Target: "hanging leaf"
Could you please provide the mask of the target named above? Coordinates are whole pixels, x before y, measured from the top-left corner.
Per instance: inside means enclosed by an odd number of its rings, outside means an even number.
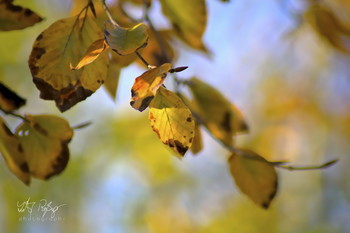
[[[12,4],[12,1],[8,0],[1,0],[0,3],[0,31],[6,31],[23,29],[27,27],[31,26],[43,20],[41,17],[31,10],[23,7]]]
[[[17,94],[8,88],[0,82],[0,109],[5,110],[3,111],[10,112],[16,110],[25,104],[26,100],[17,95]]]
[[[233,153],[229,160],[230,166],[230,170],[235,182],[242,192],[252,199],[254,203],[266,209],[268,208],[277,191],[278,181],[277,175],[274,167],[269,163],[265,159],[254,152],[249,150],[240,150],[241,154]]]
[[[28,120],[24,122],[16,129],[16,133],[23,147],[24,152],[25,152],[29,168],[31,175],[37,178],[46,180],[47,179],[62,172],[65,168],[68,162],[69,154],[68,144],[73,136],[73,131],[66,120],[58,117],[47,115],[29,115],[25,117]]]
[[[109,47],[108,44],[105,43],[104,39],[98,39],[91,44],[87,50],[84,56],[74,68],[70,63],[70,69],[72,70],[76,70],[81,68],[91,63],[96,60],[105,49]]]
[[[188,108],[176,94],[162,87],[160,87],[155,97],[150,105],[149,117],[151,124],[152,129],[157,133],[161,141],[183,157],[187,150],[191,147],[194,135],[194,121],[191,113]]]
[[[66,111],[77,103],[84,100],[99,88],[103,83],[107,77],[108,61],[107,54],[102,54],[98,60],[83,69],[74,71],[70,71],[70,63],[77,64],[88,48],[92,43],[103,36],[95,22],[93,17],[88,14],[85,19],[80,17],[72,17],[59,20],[54,23],[40,34],[35,41],[29,60],[29,65],[33,78],[34,83],[40,91],[40,98],[48,100],[54,100],[60,111]]]
[[[155,33],[156,32],[150,32],[149,35],[149,39],[146,47],[140,50],[140,52],[142,56],[149,64],[157,66],[160,66],[161,64],[168,63],[174,60],[175,54],[174,50],[168,42],[170,38],[169,31],[163,31],[165,30],[161,31],[158,31],[160,38],[158,38],[162,40],[162,47],[160,44],[157,40]],[[139,60],[139,63],[143,66],[145,65]]]
[[[120,55],[126,55],[131,54],[137,51],[138,49],[146,46],[148,38],[147,27],[146,25],[142,23],[138,24],[131,28],[124,28],[117,25],[113,25],[110,21],[105,21],[105,29],[104,33],[105,35],[105,39],[108,45],[116,52]]]
[[[165,16],[167,16],[171,23],[174,31],[176,35],[190,46],[197,50],[207,51],[202,41],[202,37],[206,28],[207,20],[207,13],[206,4],[205,0],[176,0],[178,1],[170,0],[161,0],[162,9]]]
[[[145,72],[140,76],[136,78],[133,86],[131,92],[132,97],[130,103],[133,108],[141,112],[146,109],[154,97],[157,91],[164,81],[168,71],[172,68],[170,63],[166,63],[156,68],[154,68]]]
[[[247,125],[244,120],[239,110],[232,104],[217,90],[208,84],[196,78],[191,78],[188,84],[193,94],[195,103],[197,107],[199,116],[201,117],[205,125],[214,137],[215,137],[221,141],[225,144],[231,146],[233,145],[233,136],[239,132],[243,132],[247,131]]]
[[[195,132],[191,148],[191,151],[194,155],[200,153],[198,152],[202,151],[203,147],[202,135],[201,131],[200,126],[196,121],[195,124]]]
[[[118,87],[119,80],[121,68],[118,64],[113,64],[110,60],[110,65],[108,71],[107,79],[105,80],[104,87],[113,100],[116,98],[117,91]]]
[[[11,172],[15,174],[21,181],[28,185],[29,185],[30,181],[30,177],[29,170],[25,155],[21,144],[19,140],[16,135],[14,135],[6,125],[2,117],[0,117],[0,152],[3,156],[7,165]]]

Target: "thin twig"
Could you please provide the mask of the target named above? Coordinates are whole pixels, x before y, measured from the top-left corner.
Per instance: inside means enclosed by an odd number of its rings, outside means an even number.
[[[109,19],[114,26],[119,26],[119,25],[114,19],[110,11],[105,2],[105,0],[102,0],[102,4],[105,11]]]
[[[323,164],[316,166],[290,166],[280,165],[276,165],[276,167],[278,167],[290,170],[313,170],[326,168],[331,166],[335,164],[338,160],[339,159],[336,159],[329,161]]]
[[[90,121],[86,121],[88,122],[84,122],[77,125],[70,127],[74,130],[81,129],[86,127],[92,124],[92,122]]]

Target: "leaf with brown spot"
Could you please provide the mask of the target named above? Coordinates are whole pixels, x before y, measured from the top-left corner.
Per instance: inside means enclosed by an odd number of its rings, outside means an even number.
[[[161,141],[172,149],[180,155],[183,156],[190,147],[191,147],[194,135],[195,126],[192,114],[188,108],[178,96],[174,93],[162,87],[160,87],[155,97],[152,101],[150,105],[149,117],[151,124],[152,129],[157,133]]]
[[[187,82],[193,94],[196,108],[195,110],[199,115],[204,122],[205,126],[211,133],[215,137],[227,145],[232,146],[233,144],[233,136],[238,133],[247,131],[248,127],[242,116],[241,112],[224,96],[218,90],[206,83],[196,78],[192,78]]]
[[[0,116],[0,152],[3,156],[8,167],[12,173],[16,175],[19,179],[27,185],[29,185],[30,181],[30,176],[28,166],[24,152],[21,144],[17,136],[13,134],[7,126],[4,120]]]
[[[132,96],[130,104],[135,109],[141,112],[146,109],[154,97],[157,92],[159,88],[163,83],[168,72],[171,68],[171,63],[165,63],[165,64],[147,71],[140,76],[136,78],[131,90]]]
[[[6,31],[23,29],[27,27],[31,26],[43,20],[42,19],[38,14],[37,14],[31,10],[17,5],[12,4],[12,1],[6,1],[2,0],[1,2],[0,0],[0,31]]]
[[[120,75],[121,67],[117,64],[116,64],[111,61],[110,60],[110,65],[108,70],[107,79],[105,80],[104,87],[107,92],[111,97],[114,100],[116,97],[118,86]]]
[[[93,93],[100,87],[107,77],[108,61],[107,53],[101,54],[99,59],[82,69],[74,71],[70,71],[70,63],[77,64],[86,51],[87,48],[96,40],[104,36],[96,24],[94,17],[88,14],[86,18],[78,17],[72,17],[59,20],[54,23],[40,34],[35,41],[29,60],[29,65],[33,78],[34,83],[40,91],[40,98],[48,100],[54,100],[59,110],[63,112],[67,110],[79,102],[84,100]]]
[[[252,199],[254,203],[266,209],[268,208],[277,191],[278,181],[277,172],[276,174],[275,168],[262,157],[254,152],[249,150],[240,150],[240,154],[233,153],[229,160],[230,170],[235,182],[242,192]]]
[[[3,111],[10,112],[16,110],[25,104],[26,100],[17,95],[17,94],[4,85],[0,82],[0,109],[5,110]]]
[[[72,70],[76,70],[80,69],[85,66],[91,63],[96,60],[105,49],[109,47],[107,43],[106,44],[104,39],[98,39],[91,44],[87,50],[84,56],[74,68],[70,63],[70,69]]]
[[[26,115],[27,120],[17,127],[16,133],[23,147],[27,160],[30,173],[33,177],[46,180],[47,179],[54,175],[60,174],[65,168],[68,162],[69,154],[68,144],[73,136],[73,131],[70,127],[67,121],[59,117],[48,115]]]
[[[120,55],[126,55],[131,54],[135,52],[140,48],[147,46],[148,34],[148,29],[146,25],[142,23],[140,23],[130,28],[125,28],[118,25],[113,25],[110,21],[106,21],[105,24],[105,32],[104,30],[105,39],[110,48],[116,52]]]
[[[178,1],[170,0],[160,0],[162,8],[164,15],[168,17],[173,26],[173,30],[177,36],[193,48],[207,52],[206,48],[202,41],[202,37],[206,28],[207,20],[207,13],[206,4],[205,0],[176,0]]]

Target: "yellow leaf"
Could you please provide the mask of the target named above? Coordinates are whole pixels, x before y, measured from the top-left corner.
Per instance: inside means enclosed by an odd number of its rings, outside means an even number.
[[[3,119],[0,116],[0,151],[4,158],[7,165],[11,172],[15,174],[21,181],[28,185],[30,182],[30,177],[29,170],[25,155],[21,144],[17,136],[12,133],[6,125]]]
[[[16,129],[16,133],[23,147],[26,157],[31,175],[37,178],[46,180],[52,176],[61,173],[65,168],[68,162],[69,154],[68,144],[73,136],[73,131],[66,120],[58,117],[47,115],[37,115],[35,116],[29,115],[25,117],[29,120],[24,122]]]
[[[5,31],[22,29],[33,25],[43,20],[42,19],[42,18],[34,12],[29,9],[21,7],[22,6],[13,5],[11,0],[3,0],[1,1],[0,2],[0,31]]]
[[[91,16],[87,15],[85,19],[83,18],[72,17],[59,20],[54,23],[40,34],[35,41],[29,60],[29,65],[33,78],[33,80],[40,92],[40,97],[47,100],[55,100],[56,104],[60,111],[65,111],[79,102],[84,100],[99,88],[103,83],[107,77],[108,59],[107,54],[102,54],[98,60],[83,69],[74,71],[70,71],[70,63],[77,64],[91,43],[103,37],[102,33]]]
[[[108,44],[106,44],[104,39],[98,39],[91,44],[87,50],[84,56],[75,67],[74,67],[70,65],[70,67],[72,70],[76,70],[81,68],[91,63],[96,60],[99,56],[105,49],[109,47]]]
[[[194,135],[194,130],[195,124],[191,113],[188,108],[176,94],[162,87],[160,87],[155,97],[150,105],[149,117],[151,124],[152,129],[157,133],[161,141],[183,157],[187,150],[191,147]]]
[[[142,23],[138,24],[131,28],[124,28],[117,25],[113,25],[110,21],[105,21],[105,38],[108,45],[116,52],[120,55],[126,55],[131,54],[137,51],[138,49],[147,45],[148,35],[147,30],[148,30],[146,25]]]
[[[9,112],[13,111],[19,108],[25,104],[26,100],[22,98],[15,93],[0,82],[0,109]]]
[[[206,4],[205,0],[176,0],[178,1],[170,0],[161,0],[162,9],[165,16],[167,16],[170,21],[177,36],[180,38],[190,46],[203,51],[207,51],[202,41],[202,37],[206,28],[207,18],[207,13]]]
[[[157,91],[164,81],[168,71],[172,68],[170,63],[166,63],[156,68],[154,68],[145,72],[140,76],[136,78],[131,91],[132,96],[130,104],[133,108],[138,110],[142,112],[142,111],[146,109],[154,97]]]
[[[233,153],[229,160],[230,166],[230,170],[235,182],[242,192],[252,199],[254,203],[264,208],[268,208],[277,191],[278,182],[278,178],[274,167],[270,164],[262,157],[252,151],[246,150],[240,150],[241,154]]]
[[[213,136],[220,140],[227,145],[232,146],[233,144],[233,136],[239,132],[243,132],[247,130],[247,125],[244,120],[239,110],[225,97],[217,90],[208,84],[196,78],[192,78],[188,83],[189,86],[193,94],[195,103],[199,112],[198,113],[204,122],[203,122]]]

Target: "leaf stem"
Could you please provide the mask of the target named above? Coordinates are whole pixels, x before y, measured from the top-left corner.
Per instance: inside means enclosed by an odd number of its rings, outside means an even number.
[[[274,165],[277,167],[282,168],[293,171],[294,170],[313,170],[326,168],[331,166],[335,164],[338,160],[339,159],[335,159],[330,161],[324,163],[324,164],[313,166],[292,166],[278,165]]]
[[[114,20],[114,19],[109,9],[106,4],[105,0],[102,0],[102,4],[105,11],[109,19],[113,25],[118,26],[120,25]]]
[[[154,67],[150,65],[141,55],[138,51],[135,51],[135,53],[138,57],[148,68],[149,69],[153,68]]]

